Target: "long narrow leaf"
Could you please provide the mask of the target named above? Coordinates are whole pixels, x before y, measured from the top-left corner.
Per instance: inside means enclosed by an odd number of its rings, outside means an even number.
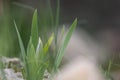
[[[38,43],[36,51],[36,57],[39,58],[40,58],[40,57],[43,52],[43,44],[41,38],[39,37]]]
[[[77,19],[75,19],[73,23],[69,29],[67,34],[66,35],[65,39],[61,47],[58,52],[58,55],[56,56],[55,65],[56,67],[60,67],[59,66],[62,60],[64,53],[65,50],[72,35],[73,31],[74,31],[77,24]]]
[[[34,80],[34,76],[36,75],[36,71],[38,71],[36,69],[38,64],[37,63],[35,52],[35,50],[33,45],[30,40],[29,45],[29,47],[27,49],[27,60],[28,64],[27,62],[29,73],[31,74],[27,75],[30,77],[30,80]]]
[[[37,11],[36,9],[33,15],[32,24],[31,34],[32,38],[32,42],[34,46],[35,50],[36,49],[38,41],[38,26],[37,15]]]
[[[43,77],[44,79],[44,74],[47,67],[45,64],[42,64],[38,69],[36,75],[36,79],[34,80],[44,80]]]
[[[54,34],[52,34],[48,40],[49,41],[45,44],[44,48],[44,52],[45,54],[48,50],[54,38]]]
[[[28,72],[26,64],[26,54],[24,46],[19,32],[15,21],[14,20],[14,24],[17,34],[19,43],[21,51],[21,54],[23,62],[25,65],[24,66],[26,74],[25,72],[24,76],[27,77],[28,73],[26,72]]]
[[[57,4],[56,17],[56,25],[55,26],[57,27],[59,23],[59,19],[60,7],[60,0],[57,0]]]
[[[15,21],[14,20],[14,24],[17,34],[18,38],[21,51],[22,57],[22,58],[25,64],[25,59],[26,53],[25,55],[25,50],[21,37],[19,32]]]

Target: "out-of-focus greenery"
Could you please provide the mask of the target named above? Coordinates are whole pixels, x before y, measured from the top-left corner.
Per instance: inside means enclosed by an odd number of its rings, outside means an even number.
[[[9,56],[13,57],[17,56],[21,56],[21,58],[24,64],[23,75],[26,80],[43,80],[44,73],[47,69],[51,74],[55,72],[56,72],[59,67],[60,64],[66,47],[75,28],[77,24],[77,19],[75,20],[68,31],[68,32],[66,35],[63,43],[60,44],[63,44],[54,50],[56,51],[52,51],[52,54],[49,50],[49,46],[50,47],[52,42],[54,42],[56,44],[53,46],[57,47],[57,37],[59,21],[59,0],[58,1],[57,3],[58,5],[56,9],[56,13],[54,16],[52,10],[50,3],[50,1],[48,1],[48,8],[42,12],[35,10],[33,17],[32,19],[31,16],[32,18],[31,14],[32,14],[34,10],[31,10],[31,12],[28,16],[27,14],[30,12],[26,12],[24,9],[27,7],[21,4],[17,4],[16,8],[15,5],[8,6],[10,7],[5,7],[6,10],[5,10],[3,18],[1,18],[1,23],[0,28],[2,29],[1,32],[1,41],[0,41],[2,45],[0,47],[1,51],[1,55],[5,54],[5,56]],[[52,32],[53,33],[51,36],[49,35],[48,34]],[[18,46],[18,42],[20,44]],[[20,45],[20,48],[19,50],[19,46]],[[30,7],[28,6],[27,6],[28,8]],[[48,36],[50,36],[49,39]],[[17,35],[16,33],[17,30]],[[32,28],[31,26],[32,24]],[[14,27],[15,25],[15,29]],[[16,28],[16,32],[15,30]],[[41,33],[38,33],[39,32]],[[40,36],[42,37],[39,37]]]
[[[8,14],[6,10],[5,12],[7,13],[4,13],[4,14],[0,16],[0,55],[4,55],[7,56],[8,55],[9,56],[15,53],[13,52],[16,52],[17,48],[14,48],[14,42],[15,44],[14,38],[15,40],[14,34],[14,30],[13,32],[12,25],[10,19],[10,17],[9,12]]]
[[[15,33],[14,24],[13,26],[13,21],[14,19],[19,27],[18,28],[20,33],[23,40],[23,44],[25,45],[25,50],[27,47],[27,46],[29,39],[31,29],[32,21],[31,23],[32,17],[32,15],[35,9],[34,8],[34,7],[24,4],[17,2],[14,1],[16,0],[13,0],[9,1],[3,1],[3,15],[0,15],[0,54],[3,55],[9,56],[11,57],[15,56],[19,56],[20,51],[18,47],[18,43],[17,38]],[[39,20],[38,25],[39,34],[43,39],[44,37],[43,43],[47,41],[47,38],[48,30],[51,31],[57,31],[54,29],[55,25],[57,25],[58,24],[59,20],[59,19],[57,20],[57,24],[56,24],[55,20],[57,15],[57,18],[59,18],[59,11],[56,13],[58,14],[53,14],[51,6],[50,0],[44,2],[46,2],[46,5],[42,6],[41,7],[42,2],[41,0],[40,7],[38,10],[38,22]],[[60,9],[56,9],[58,10]]]
[[[22,12],[22,9],[18,7],[16,7],[18,9],[16,12],[15,6],[13,10],[12,6],[13,7],[11,4],[10,6],[11,3],[7,1],[3,1],[3,11],[1,15],[0,16],[0,55],[2,55],[12,57],[19,56],[19,50],[18,45],[19,47],[17,39],[15,32],[14,26],[13,23],[13,19],[16,19],[18,24],[21,25],[20,24],[22,25],[23,24],[22,20],[24,20],[24,17],[25,15],[22,16],[23,13],[25,13],[25,11]],[[28,29],[26,28],[26,32],[27,34],[25,34],[26,38],[28,37],[26,36],[29,32],[27,31]],[[19,30],[20,29],[22,29],[25,25],[22,27],[20,25]],[[23,31],[21,30],[21,33],[25,33],[24,28]],[[26,40],[25,38],[24,42]]]
[[[49,69],[50,73],[56,72],[59,67],[60,64],[64,53],[65,49],[66,48],[72,34],[77,24],[77,19],[75,20],[68,31],[68,33],[66,35],[63,43],[58,50],[56,54],[56,56],[54,56],[54,61],[51,62],[51,58],[48,52],[50,46],[53,41],[54,37],[58,37],[53,35],[55,34],[52,34],[52,35],[48,40],[46,44],[44,45],[41,39],[38,35],[38,25],[37,14],[37,10],[35,10],[33,17],[32,23],[31,34],[27,48],[27,52],[25,49],[19,32],[17,28],[17,26],[14,20],[14,23],[17,33],[18,38],[21,51],[21,54],[24,65],[24,70],[23,74],[25,79],[28,80],[43,80],[43,77],[46,70]],[[54,53],[49,53],[52,54]],[[51,65],[52,63],[52,67]]]
[[[32,19],[32,15],[33,15],[35,9],[33,7],[23,4],[10,1],[4,1],[3,8],[3,13],[4,14],[0,15],[0,55],[3,55],[11,57],[16,57],[20,56],[20,53],[22,53],[22,58],[25,64],[26,64],[25,69],[25,77],[29,79],[27,80],[38,80],[34,78],[37,78],[39,74],[41,79],[42,79],[43,74],[40,74],[44,72],[46,68],[51,72],[55,70],[59,67],[61,61],[64,54],[64,51],[68,43],[72,33],[77,23],[77,20],[75,20],[68,32],[68,33],[63,43],[60,47],[55,49],[54,53],[56,53],[56,55],[51,55],[47,56],[47,58],[50,57],[48,62],[47,62],[41,67],[32,62],[31,60],[35,60],[36,64],[37,62],[36,58],[35,56],[37,55],[36,48],[38,44],[38,42],[42,40],[39,45],[42,43],[44,45],[47,41],[49,44],[50,39],[53,38],[53,35],[51,36],[52,37],[48,36],[49,32],[54,32],[55,46],[57,45],[57,27],[59,24],[59,0],[57,1],[57,5],[55,15],[53,12],[51,6],[50,0],[46,0],[46,3],[45,8],[40,7],[38,10],[38,17],[37,15],[38,21],[34,21],[34,19],[33,18],[33,22],[31,21]],[[20,52],[19,45],[19,44],[16,33],[14,26],[13,20],[15,20],[17,25],[18,25],[17,27],[21,36],[22,41],[23,43],[21,44],[25,46],[24,47]],[[38,72],[36,76],[33,76],[37,73],[32,73],[34,68],[33,67],[37,67],[36,70],[42,69],[44,71],[42,72]],[[109,77],[109,75],[111,67],[111,63],[109,63],[108,69],[105,73],[105,75]],[[37,33],[36,29],[33,28],[33,26],[36,26],[35,22],[37,22],[38,30],[39,33]],[[46,46],[47,47],[42,47],[44,48],[42,49],[46,51],[44,52],[47,52],[46,48],[50,48]],[[24,55],[26,54],[28,58],[27,59],[23,57],[27,57]],[[32,40],[31,42],[30,36],[32,36]],[[41,38],[41,39],[38,38],[38,34]],[[26,76],[31,76],[31,78],[30,78]],[[32,28],[34,29],[31,29],[31,24],[32,26]],[[50,38],[48,40],[48,37],[51,37]],[[30,61],[30,63],[28,62],[26,61]],[[40,58],[41,60],[43,59],[41,58]],[[32,64],[32,67],[29,67],[31,66]],[[45,69],[42,68],[45,67]],[[31,73],[33,74],[28,74]],[[26,51],[27,49],[27,53]],[[40,53],[42,53],[41,51]],[[48,64],[49,62],[49,66]],[[118,64],[117,66],[119,66]],[[32,54],[29,54],[30,53]],[[44,57],[45,59],[45,56]]]

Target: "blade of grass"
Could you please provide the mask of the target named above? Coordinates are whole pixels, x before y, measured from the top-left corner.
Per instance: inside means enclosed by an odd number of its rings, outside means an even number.
[[[28,69],[30,74],[29,75],[30,78],[28,79],[34,80],[35,72],[36,74],[37,69],[36,69],[38,64],[37,63],[35,52],[34,46],[33,45],[31,41],[30,40],[29,47],[27,49],[27,57],[26,55],[28,63],[27,66],[28,64]]]
[[[60,0],[57,0],[57,5],[56,18],[56,25],[55,26],[57,27],[59,23],[59,19],[60,7]]]
[[[27,68],[26,61],[27,63],[26,58],[26,54],[24,46],[19,32],[15,21],[14,20],[14,24],[17,34],[19,43],[21,51],[21,54],[23,62],[25,65],[24,66],[26,74],[25,72],[24,76],[26,77],[30,74],[27,73],[29,73]]]
[[[32,22],[32,27],[31,31],[32,41],[33,44],[35,49],[37,48],[38,40],[38,27],[37,14],[37,8],[34,12]]]
[[[47,67],[45,64],[42,64],[37,71],[36,78],[35,80],[44,80],[43,77],[44,79],[44,74]]]
[[[112,66],[112,60],[109,61],[108,70],[107,70],[109,74]]]
[[[43,52],[43,44],[41,38],[39,37],[38,43],[36,51],[36,57],[39,58],[40,58],[40,57]]]
[[[54,34],[52,34],[48,40],[49,41],[45,44],[44,49],[44,53],[48,53],[47,52],[54,38]]]
[[[73,23],[70,27],[67,33],[64,41],[61,47],[58,51],[58,53],[56,57],[55,64],[56,68],[58,68],[62,60],[62,58],[64,54],[64,52],[66,48],[71,37],[73,32],[74,31],[77,24],[77,19],[75,19]]]
[[[51,22],[51,26],[54,26],[54,18],[52,9],[51,5],[51,1],[49,0],[48,1],[48,5],[50,17]]]
[[[54,38],[54,34],[52,34],[45,45],[43,47],[42,40],[39,38],[38,46],[36,52],[36,57],[40,59],[41,60],[45,59],[45,57],[47,57],[46,53],[47,53],[49,48],[52,43]]]
[[[56,46],[60,47],[62,42],[63,36],[64,38],[65,30],[65,26],[64,24],[62,30],[60,34],[60,39],[58,41],[58,45]]]
[[[25,58],[26,54],[24,46],[19,32],[15,21],[14,20],[14,24],[17,34],[18,38],[21,51],[22,57],[22,58],[25,64]]]

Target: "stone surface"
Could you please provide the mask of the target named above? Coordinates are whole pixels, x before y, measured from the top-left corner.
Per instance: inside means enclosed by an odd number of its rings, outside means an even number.
[[[0,65],[3,64],[2,68],[0,70],[0,80],[25,80],[23,78],[22,71],[24,66],[22,62],[19,58],[9,58],[1,56],[0,57],[0,63],[1,61]],[[42,80],[49,80],[50,76],[50,75],[47,70],[46,70],[44,74],[44,79]]]
[[[0,80],[24,80],[22,74],[23,65],[21,61],[19,60],[21,59],[15,58],[9,58],[1,56],[0,59],[1,64],[4,64],[0,67],[2,67],[0,70]]]

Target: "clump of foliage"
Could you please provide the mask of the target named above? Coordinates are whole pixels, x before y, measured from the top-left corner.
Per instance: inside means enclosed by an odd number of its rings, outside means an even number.
[[[54,33],[51,35],[46,44],[43,44],[42,40],[41,39],[38,34],[37,12],[37,11],[36,9],[33,15],[32,26],[31,30],[31,34],[27,48],[27,50],[25,50],[20,34],[17,28],[17,26],[14,20],[14,23],[17,33],[18,38],[21,51],[21,57],[23,61],[24,64],[23,75],[26,80],[43,80],[44,74],[44,72],[48,69],[52,69],[50,71],[51,74],[56,71],[57,71],[58,68],[61,62],[62,58],[64,54],[65,48],[66,48],[72,34],[77,24],[77,19],[75,19],[75,20],[69,29],[67,34],[66,35],[66,36],[63,43],[62,44],[58,49],[55,54],[57,55],[55,57],[54,55],[54,60],[52,63],[50,60],[49,53],[48,55],[49,49],[49,48],[51,44],[55,38],[56,36],[55,37]],[[52,68],[51,68],[51,64],[53,63]]]

